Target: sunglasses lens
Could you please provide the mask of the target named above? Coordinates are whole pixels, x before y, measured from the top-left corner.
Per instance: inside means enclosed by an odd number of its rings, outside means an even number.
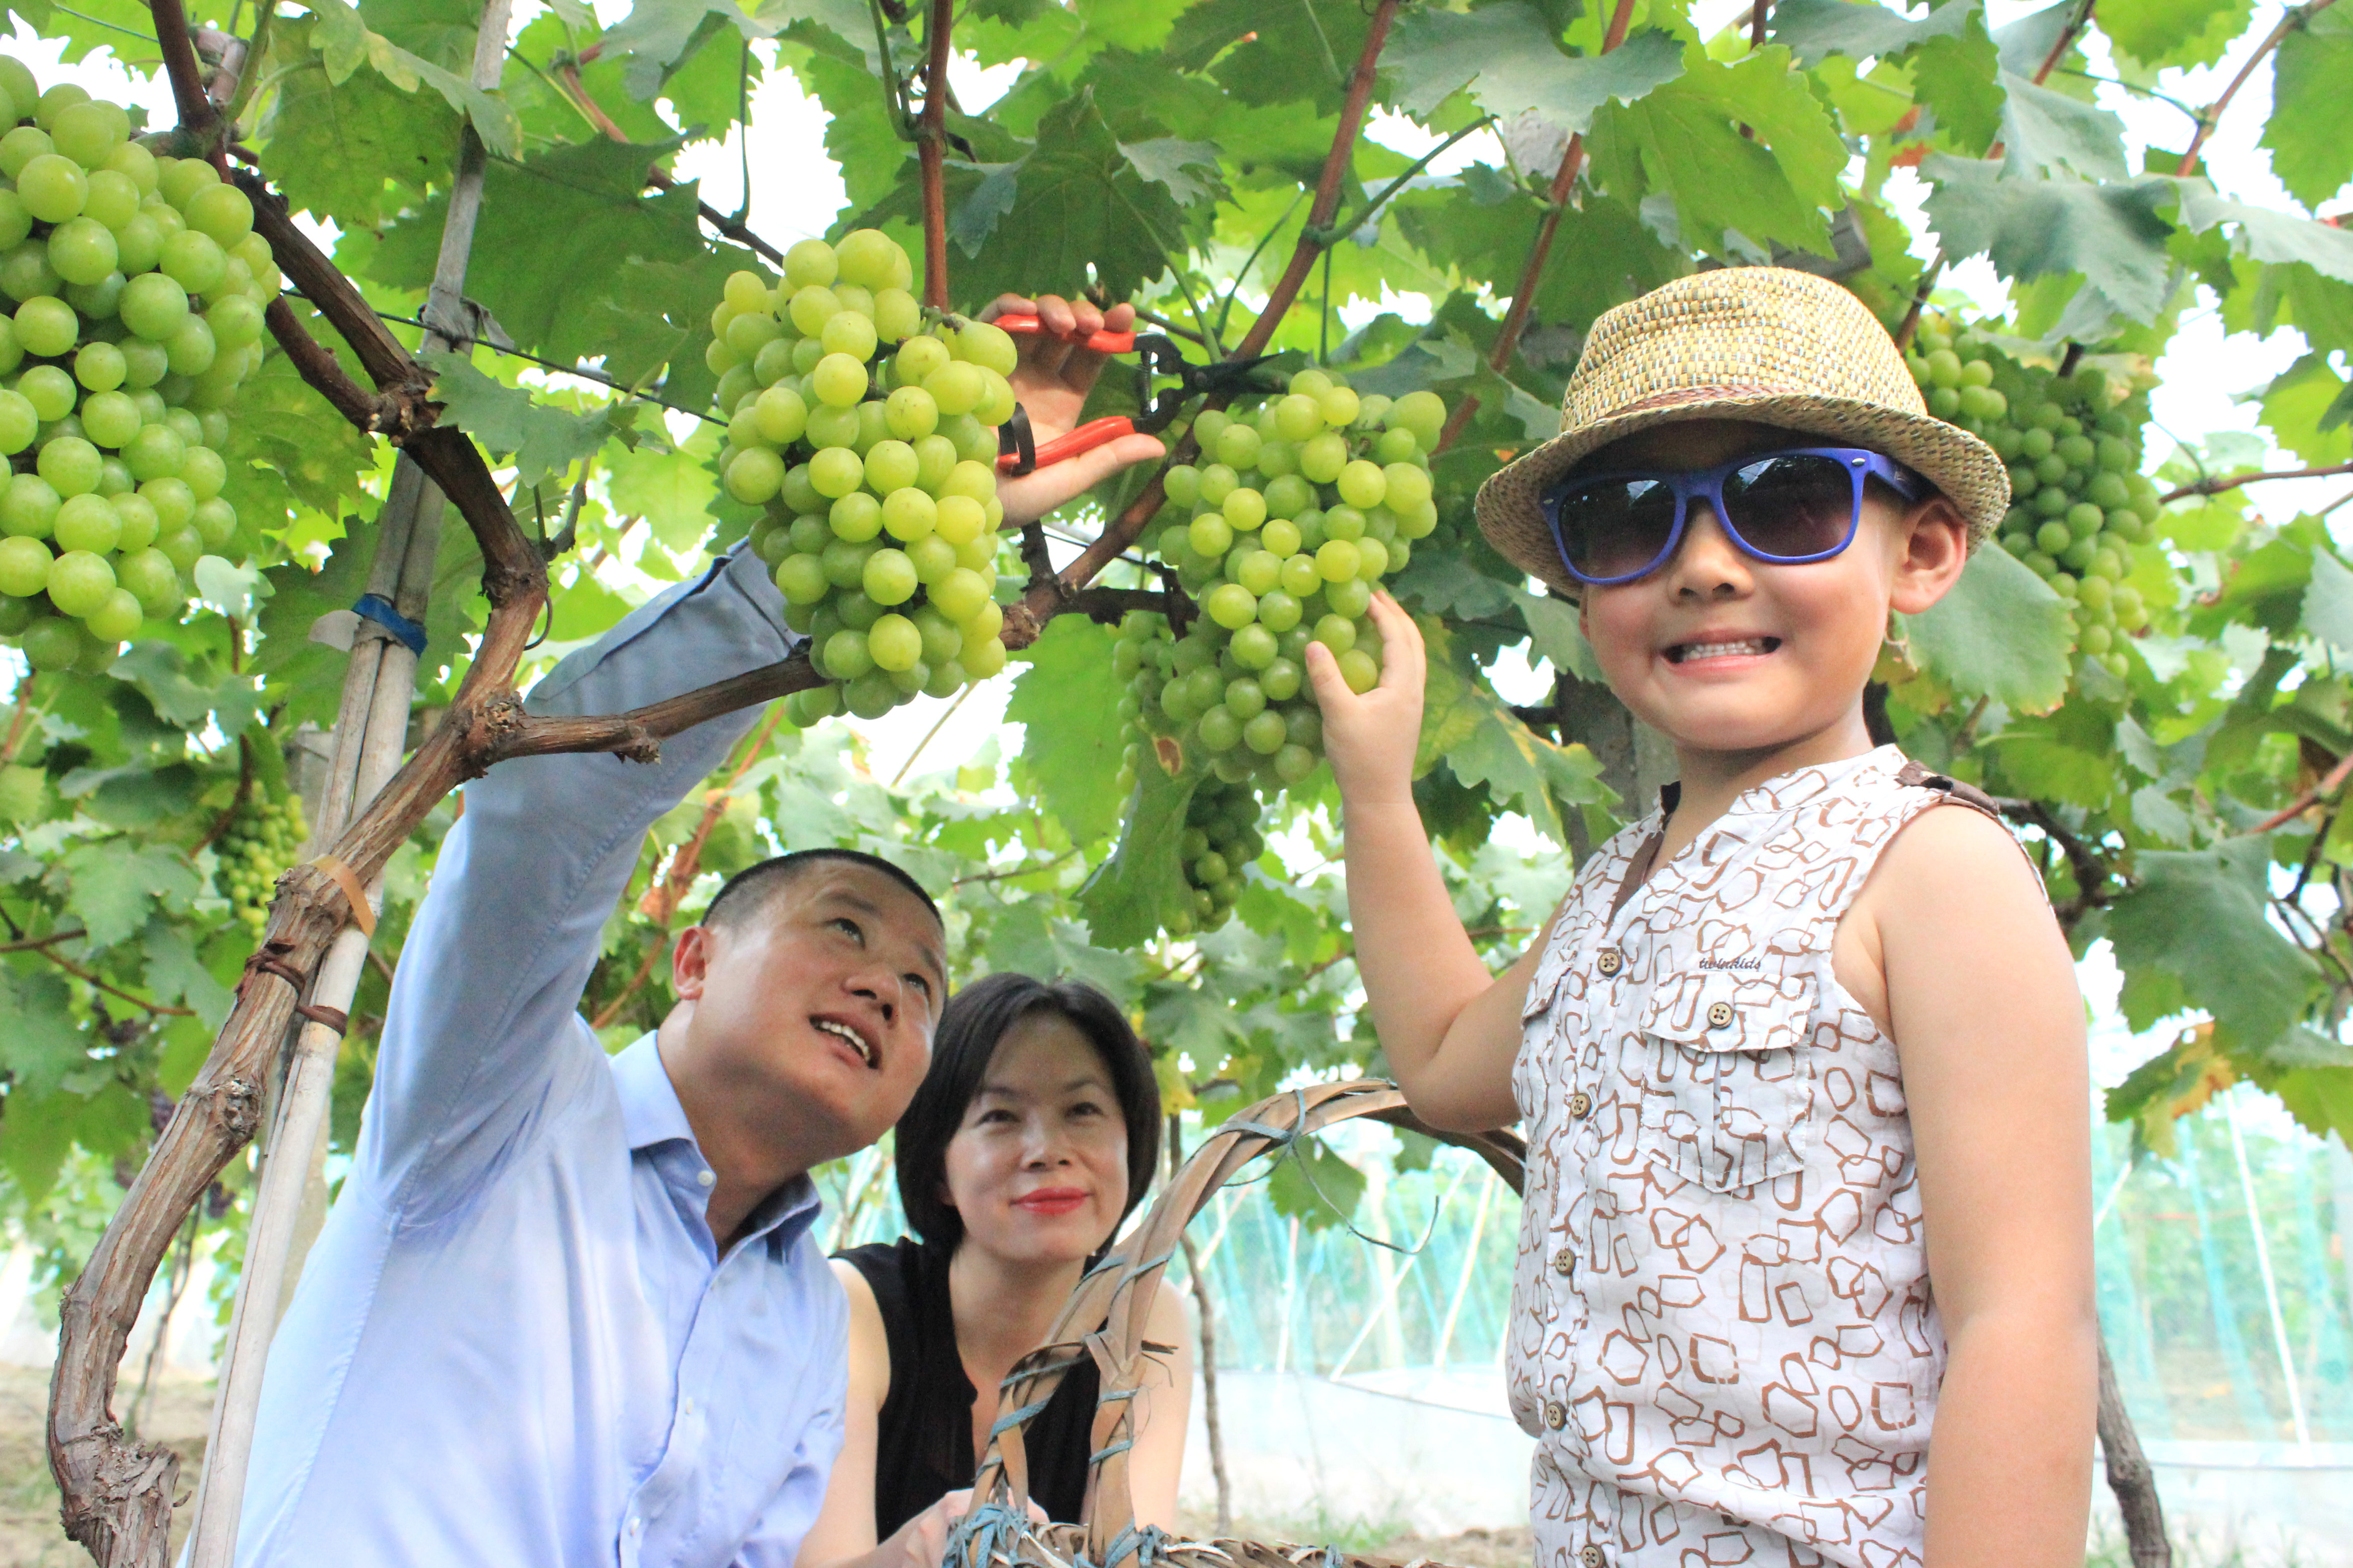
[[[1654,479],[1630,479],[1572,483],[1555,494],[1555,516],[1564,559],[1573,571],[1588,580],[1608,580],[1636,575],[1657,564],[1672,539],[1677,509],[1672,488]]]
[[[1724,481],[1723,493],[1728,526],[1759,556],[1789,560],[1819,556],[1837,551],[1846,542],[1855,523],[1857,490],[1853,475],[1841,459],[1819,455],[1784,454],[1765,458],[1735,471]]]

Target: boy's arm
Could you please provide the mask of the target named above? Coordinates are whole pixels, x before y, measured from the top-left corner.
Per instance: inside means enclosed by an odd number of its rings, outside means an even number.
[[[1887,1023],[1897,1044],[1915,1145],[1929,1276],[1949,1355],[1930,1440],[1926,1560],[1930,1568],[2080,1568],[2088,1518],[2095,1405],[2096,1324],[2092,1270],[2088,1074],[2083,1007],[2067,947],[2030,869],[2000,826],[1966,808],[1925,812],[1892,845],[1857,906],[1871,916],[1855,935],[1878,946]]]
[[[748,709],[713,720],[664,742],[659,762],[645,765],[603,752],[522,758],[501,763],[464,791],[464,814],[446,839],[397,969],[357,1160],[396,1202],[431,1202],[411,1179],[430,1167],[440,1198],[454,1196],[451,1180],[485,1168],[543,1098],[606,1067],[575,1011],[606,923],[628,879],[649,826],[721,762],[759,714]],[[756,556],[746,551],[635,612],[596,645],[566,659],[529,695],[533,713],[610,713],[658,700],[784,658],[793,639],[782,623],[783,602]]]
[[[1419,1116],[1440,1129],[1488,1130],[1517,1121],[1511,1073],[1521,1038],[1520,1009],[1544,944],[1541,939],[1499,977],[1490,973],[1453,910],[1410,791],[1422,721],[1426,653],[1419,629],[1393,598],[1377,593],[1370,613],[1384,639],[1383,674],[1377,687],[1360,696],[1349,691],[1329,650],[1315,643],[1307,649],[1308,671],[1322,714],[1324,747],[1343,798],[1346,887],[1356,962],[1377,1032],[1395,1078]]]

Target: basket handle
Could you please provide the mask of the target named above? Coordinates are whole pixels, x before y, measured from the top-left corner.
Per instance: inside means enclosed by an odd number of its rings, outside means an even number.
[[[1101,1385],[1085,1508],[1089,1559],[1103,1568],[1117,1568],[1134,1535],[1128,1468],[1134,1398],[1155,1355],[1144,1338],[1157,1289],[1187,1226],[1244,1164],[1340,1121],[1368,1117],[1471,1149],[1517,1191],[1521,1190],[1525,1144],[1509,1131],[1461,1135],[1431,1129],[1415,1117],[1393,1082],[1366,1079],[1303,1088],[1271,1097],[1237,1114],[1206,1134],[1137,1228],[1082,1279],[1041,1345],[1017,1363],[1000,1389],[1000,1417],[973,1482],[974,1508],[997,1504],[1024,1518],[1030,1500],[1022,1430],[1082,1357],[1094,1362]]]

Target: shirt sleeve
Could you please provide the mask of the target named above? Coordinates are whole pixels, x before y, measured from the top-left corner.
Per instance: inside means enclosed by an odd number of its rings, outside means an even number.
[[[792,1568],[806,1535],[815,1524],[825,1498],[833,1465],[843,1445],[846,1396],[846,1359],[828,1404],[813,1415],[805,1428],[786,1480],[770,1500],[734,1559],[733,1568]]]
[[[602,752],[511,759],[465,787],[462,816],[445,840],[398,963],[353,1171],[396,1207],[413,1214],[460,1201],[525,1131],[610,1076],[605,1051],[576,1010],[607,922],[626,887],[649,826],[722,762],[758,717],[750,708],[712,720],[662,742],[660,760],[649,765]],[[526,698],[527,711],[549,715],[607,713],[635,709],[784,658],[798,640],[783,624],[784,603],[756,556],[745,549],[635,611],[596,644],[565,659]]]

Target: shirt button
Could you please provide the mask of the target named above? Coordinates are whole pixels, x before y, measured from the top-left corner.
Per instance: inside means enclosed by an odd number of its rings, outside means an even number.
[[[633,1537],[640,1533],[641,1524],[641,1520],[635,1518],[628,1520],[628,1533]]]
[[[1567,1103],[1568,1111],[1572,1118],[1580,1121],[1588,1117],[1593,1108],[1593,1102],[1589,1094],[1582,1090],[1572,1093]]]
[[[1623,965],[1623,957],[1617,950],[1603,950],[1598,956],[1596,967],[1604,977],[1612,977],[1620,972]]]
[[[1547,1426],[1556,1432],[1566,1426],[1567,1414],[1565,1405],[1558,1400],[1546,1401],[1545,1408],[1545,1419]]]
[[[698,1172],[696,1178],[698,1184],[702,1187],[709,1188],[715,1184],[715,1173],[707,1168]]]
[[[681,1402],[681,1412],[684,1415],[691,1416],[694,1414],[695,1403],[691,1396],[687,1396]]]
[[[1709,1006],[1706,1016],[1711,1027],[1721,1028],[1727,1026],[1733,1022],[1734,1009],[1728,1002],[1719,1001]]]
[[[1573,1273],[1574,1264],[1573,1251],[1568,1246],[1563,1246],[1553,1254],[1552,1264],[1554,1271],[1560,1276],[1567,1277]]]
[[[1604,1568],[1607,1560],[1604,1551],[1597,1545],[1588,1544],[1578,1551],[1577,1559],[1581,1568]]]

